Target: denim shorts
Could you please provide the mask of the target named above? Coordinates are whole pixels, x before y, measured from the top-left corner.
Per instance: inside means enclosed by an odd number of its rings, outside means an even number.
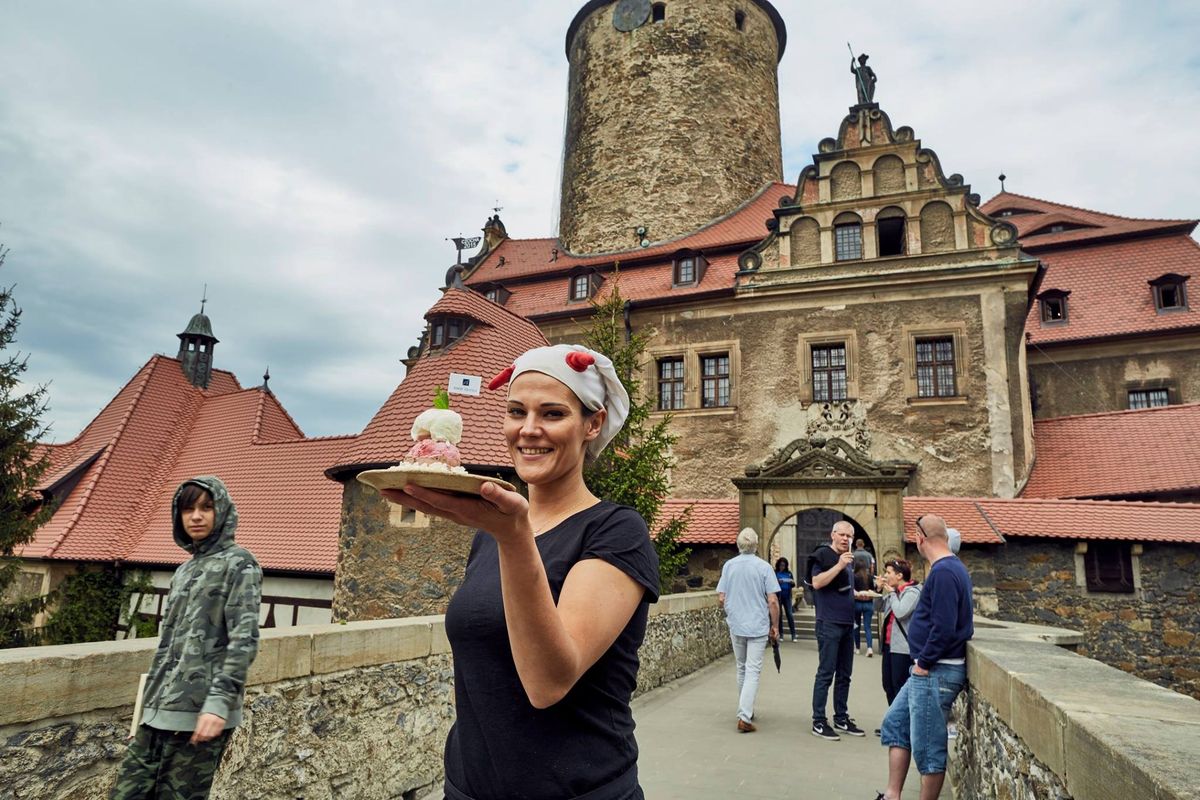
[[[922,775],[942,773],[946,771],[948,751],[947,721],[952,704],[966,685],[966,665],[935,664],[927,676],[912,673],[889,708],[881,727],[881,743],[888,747],[899,747],[911,751],[918,770]]]

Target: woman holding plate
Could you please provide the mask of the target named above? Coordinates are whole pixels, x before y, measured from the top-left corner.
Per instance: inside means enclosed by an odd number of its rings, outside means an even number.
[[[490,383],[490,390],[509,384],[503,432],[517,473],[529,488],[529,499],[491,483],[482,485],[479,497],[463,497],[414,486],[384,492],[388,500],[477,529],[462,582],[448,606],[445,625],[454,656],[457,718],[445,746],[445,792],[447,800],[568,800],[630,800],[644,797],[637,778],[637,750],[629,701],[636,684],[638,651],[645,632],[649,604],[658,600],[658,561],[645,522],[635,510],[596,498],[583,482],[583,468],[617,435],[628,413],[629,399],[608,357],[582,347],[561,345],[530,350]]]

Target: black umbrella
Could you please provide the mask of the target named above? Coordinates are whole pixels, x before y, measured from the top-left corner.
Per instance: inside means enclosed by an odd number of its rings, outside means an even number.
[[[776,639],[772,644],[774,662],[777,669],[777,673],[780,672],[781,664],[781,659],[779,643],[779,639]]]

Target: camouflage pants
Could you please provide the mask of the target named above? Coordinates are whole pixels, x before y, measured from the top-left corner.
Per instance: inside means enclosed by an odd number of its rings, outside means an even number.
[[[142,724],[130,745],[121,766],[117,781],[110,800],[204,800],[208,797],[211,785],[232,729],[226,730],[210,741],[194,745],[189,743],[191,732],[161,731]]]

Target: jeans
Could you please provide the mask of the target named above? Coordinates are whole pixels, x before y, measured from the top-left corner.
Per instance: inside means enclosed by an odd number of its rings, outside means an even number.
[[[834,722],[844,722],[849,719],[848,708],[848,699],[854,655],[852,624],[835,623],[818,620],[815,627],[818,646],[819,663],[813,689],[813,723],[827,721],[826,706],[830,685],[833,684]]]
[[[918,770],[923,775],[945,773],[948,751],[947,719],[953,703],[966,685],[966,665],[935,664],[927,676],[912,674],[900,690],[885,716],[881,729],[881,742],[884,746],[901,748],[911,751]]]
[[[754,714],[754,702],[757,694],[764,653],[769,636],[749,637],[730,634],[736,663],[739,698],[738,718],[743,721],[749,723]]]
[[[897,653],[891,652],[889,644],[884,644],[881,652],[882,662],[882,680],[886,698],[890,706],[909,677],[912,664],[911,656],[906,653]]]
[[[794,615],[792,607],[791,593],[779,592],[777,596],[783,612],[785,612],[792,640],[796,638],[796,633]],[[782,622],[781,620],[780,632],[782,635]]]
[[[866,643],[867,649],[872,649],[872,631],[874,615],[874,607],[872,602],[855,600],[855,617],[854,640],[855,649],[859,648],[861,643],[860,630],[865,630]]]

